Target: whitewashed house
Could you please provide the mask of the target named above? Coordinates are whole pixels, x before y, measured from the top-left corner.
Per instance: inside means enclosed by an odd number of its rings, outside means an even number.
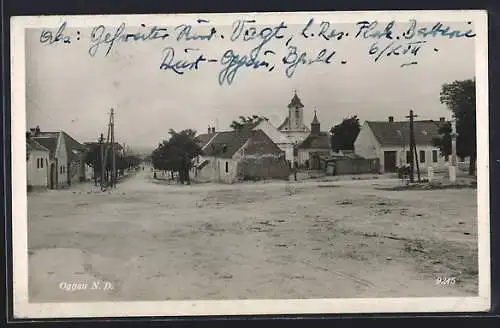
[[[380,173],[396,172],[398,167],[409,165],[411,160],[409,148],[410,142],[410,130],[408,121],[395,121],[392,116],[386,121],[365,121],[354,144],[356,154],[366,158],[378,158],[380,162]],[[433,139],[439,136],[439,132],[440,127],[447,123],[443,117],[438,121],[428,120],[414,121],[414,128],[415,142],[417,150],[416,157],[414,154],[414,163],[416,168],[417,162],[420,170],[425,170],[430,166],[437,168],[444,168],[447,164],[447,158],[441,156],[440,150],[433,145]]]
[[[64,131],[54,132],[41,132],[39,126],[30,130],[30,138],[49,150],[48,185],[49,189],[55,189],[71,185],[73,183],[80,181],[85,172],[85,168],[84,159],[86,150],[84,146],[77,141]]]
[[[29,189],[34,188],[47,188],[49,185],[49,171],[50,151],[46,148],[38,143],[27,136],[26,144],[27,160],[26,166],[27,172],[27,185]]]
[[[286,161],[284,152],[261,130],[242,129],[237,131],[230,131],[216,132],[212,129],[212,133],[198,136],[197,140],[202,150],[203,154],[193,160],[193,168],[190,173],[193,179],[199,181],[225,183],[233,183],[245,179],[262,179],[287,178],[289,174],[289,166]]]

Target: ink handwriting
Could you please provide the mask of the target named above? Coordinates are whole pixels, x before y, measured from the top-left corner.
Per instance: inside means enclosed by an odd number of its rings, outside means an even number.
[[[307,20],[292,30],[284,20],[273,25],[260,23],[253,19],[236,19],[229,25],[218,25],[206,19],[199,18],[195,22],[165,27],[154,25],[127,26],[125,22],[116,26],[98,25],[92,27],[89,35],[82,35],[66,22],[53,29],[42,29],[39,36],[40,43],[47,46],[54,46],[64,43],[67,47],[76,42],[89,42],[88,55],[94,57],[98,55],[109,56],[118,44],[154,42],[161,44],[161,60],[159,64],[160,70],[182,76],[187,72],[203,70],[211,63],[218,67],[218,82],[220,86],[233,84],[243,71],[283,72],[277,68],[282,67],[285,76],[292,79],[298,70],[305,69],[311,66],[325,65],[332,67],[339,64],[354,63],[360,59],[352,53],[347,53],[346,40],[366,43],[366,54],[373,63],[393,62],[396,57],[405,60],[399,67],[406,67],[418,64],[418,57],[421,52],[430,47],[438,57],[441,53],[439,47],[432,44],[434,39],[467,39],[477,37],[471,22],[467,22],[466,28],[455,28],[443,22],[422,23],[413,18],[407,21],[392,21],[363,20],[353,23],[335,23],[310,16]],[[211,48],[210,54],[202,46],[217,41],[223,43]],[[214,49],[220,49],[224,47],[222,53],[213,53]],[[350,54],[357,59],[345,58]],[[224,41],[224,34],[229,36]]]

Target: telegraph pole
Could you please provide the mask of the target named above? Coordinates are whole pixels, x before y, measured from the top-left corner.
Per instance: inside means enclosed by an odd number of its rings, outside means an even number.
[[[101,190],[105,189],[104,188],[104,171],[105,165],[104,160],[105,162],[104,155],[104,137],[102,132],[99,139],[100,155],[100,169],[101,177],[100,182]]]
[[[115,146],[114,125],[114,112],[113,108],[111,108],[110,117],[110,124],[111,142],[112,162],[112,167],[111,182],[111,186],[114,187],[116,186],[116,165]]]
[[[413,114],[415,113],[411,109],[408,117],[407,115],[406,118],[409,118],[410,126],[409,128],[410,132],[409,140],[410,154],[410,182],[413,183],[414,181],[414,170],[415,162],[417,163],[417,167],[418,179],[420,182],[420,173],[418,169],[418,159],[416,147],[415,143],[414,126],[414,118],[419,116]]]

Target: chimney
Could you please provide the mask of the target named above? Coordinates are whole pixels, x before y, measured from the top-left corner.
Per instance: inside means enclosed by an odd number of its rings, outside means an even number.
[[[441,123],[445,122],[445,117],[440,117],[439,120]]]
[[[388,119],[389,122],[394,122],[394,117],[393,116],[389,116]]]
[[[215,133],[215,127],[212,127],[212,133]]]

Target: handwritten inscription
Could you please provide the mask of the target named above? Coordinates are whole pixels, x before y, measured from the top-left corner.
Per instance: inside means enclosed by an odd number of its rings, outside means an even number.
[[[88,50],[89,57],[108,56],[121,44],[144,42],[159,42],[163,44],[159,69],[180,76],[188,72],[199,71],[210,64],[219,66],[218,81],[220,85],[231,85],[242,70],[256,71],[281,72],[288,78],[294,77],[298,71],[320,65],[327,66],[342,65],[352,61],[347,57],[354,54],[342,53],[344,40],[365,40],[367,46],[365,54],[374,63],[397,61],[401,68],[418,64],[418,55],[426,50],[436,53],[440,50],[430,45],[434,39],[457,39],[472,38],[476,36],[469,21],[465,30],[455,29],[442,22],[421,24],[414,19],[404,22],[385,22],[361,20],[356,23],[340,25],[311,17],[297,29],[297,24],[290,26],[284,21],[272,26],[259,25],[256,20],[235,20],[230,27],[213,25],[209,20],[199,19],[193,24],[184,24],[169,27],[153,26],[127,26],[125,22],[117,26],[96,25],[87,37],[90,43]],[[64,22],[56,29],[44,29],[40,35],[40,43],[49,46],[63,45],[67,47],[83,37],[80,32],[68,29],[68,23]],[[221,54],[210,54],[204,50],[204,45],[215,41],[225,41],[216,45]],[[310,40],[320,40],[321,48],[315,48],[307,45]]]

